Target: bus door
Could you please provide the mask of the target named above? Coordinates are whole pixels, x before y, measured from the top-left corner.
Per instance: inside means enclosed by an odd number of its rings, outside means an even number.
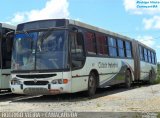
[[[72,51],[70,51],[71,59],[70,57],[71,61],[71,70],[72,84],[72,88],[73,92],[80,91],[82,91],[85,87],[83,86],[87,85],[85,80],[83,67],[85,62],[84,43],[83,34],[78,32],[70,32],[69,36],[70,44],[70,48],[71,46],[70,50]]]
[[[0,51],[1,49],[0,53],[1,52],[0,54],[1,58],[1,70],[0,77],[1,75],[1,80],[0,84],[1,82],[0,88],[4,89],[9,88],[10,88],[9,85],[10,76],[11,66],[11,61],[12,47],[14,34],[13,30],[8,29],[6,28],[2,28],[0,44],[1,48]]]

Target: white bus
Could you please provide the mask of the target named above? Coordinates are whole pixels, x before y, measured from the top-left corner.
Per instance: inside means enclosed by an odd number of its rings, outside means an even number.
[[[113,32],[112,32],[77,21],[66,19],[54,19],[50,20],[42,20],[24,23],[18,25],[16,31],[15,37],[13,45],[12,62],[12,72],[11,89],[13,93],[22,94],[49,94],[72,93],[82,91],[86,91],[87,95],[92,96],[94,95],[97,88],[102,87],[110,86],[116,84],[125,83],[126,87],[130,87],[132,82],[137,81],[147,81],[151,82],[155,79],[157,70],[156,61],[156,52],[152,49],[137,41]]]
[[[17,27],[4,23],[0,23],[0,90],[9,89],[10,87],[9,81],[10,77],[11,60],[11,56],[13,37],[14,35],[13,34],[16,28]],[[10,33],[10,37],[9,35]],[[8,39],[7,37],[8,35]]]

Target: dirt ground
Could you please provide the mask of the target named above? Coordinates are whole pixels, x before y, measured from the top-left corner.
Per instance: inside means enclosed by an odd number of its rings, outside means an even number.
[[[110,88],[102,89],[98,90],[98,91],[94,98],[90,98],[86,97],[81,93],[71,94],[47,96],[35,96],[33,97],[23,96],[22,99],[16,96],[16,97],[12,99],[8,99],[8,97],[12,97],[13,96],[9,96],[0,100],[0,112],[6,112],[4,111],[11,112],[36,112],[61,111],[61,112],[65,111],[70,112],[70,111],[77,112],[160,112],[160,84],[156,85],[150,85],[152,86],[147,85],[139,87],[134,87],[128,90],[120,87],[116,88]]]

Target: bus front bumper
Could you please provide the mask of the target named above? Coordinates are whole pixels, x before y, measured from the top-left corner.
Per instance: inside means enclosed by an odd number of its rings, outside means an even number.
[[[27,86],[23,84],[19,85],[11,85],[11,89],[13,93],[20,94],[36,95],[48,95],[52,94],[54,95],[56,94],[69,93],[71,92],[69,86],[66,84],[50,84],[43,86],[45,85],[41,86],[37,85],[38,86],[28,86],[27,84]]]

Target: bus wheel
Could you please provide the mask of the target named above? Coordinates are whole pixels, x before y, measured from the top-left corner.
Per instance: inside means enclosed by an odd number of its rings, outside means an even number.
[[[150,71],[149,74],[149,84],[153,84],[154,83],[154,79],[152,71]]]
[[[87,96],[91,97],[95,95],[96,89],[96,77],[94,73],[92,73],[89,75],[88,84]]]
[[[125,76],[125,86],[126,88],[130,88],[131,86],[131,74],[129,70],[127,70]]]

